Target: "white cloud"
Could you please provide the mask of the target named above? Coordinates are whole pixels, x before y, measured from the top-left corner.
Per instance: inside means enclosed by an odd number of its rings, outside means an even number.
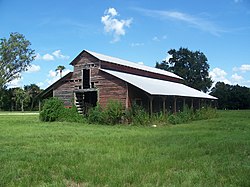
[[[223,82],[227,84],[231,84],[231,83],[226,77],[227,73],[223,70],[219,68],[214,68],[213,70],[209,72],[210,77],[211,77],[214,82],[215,85],[216,83],[217,82]]]
[[[236,73],[231,76],[233,81],[238,82],[244,79],[244,78]]]
[[[54,56],[53,56],[49,54],[46,54],[42,56],[42,60],[49,61],[53,61],[54,60]]]
[[[104,25],[104,29],[106,33],[110,33],[113,35],[113,39],[112,42],[116,42],[120,40],[120,37],[125,35],[126,34],[125,27],[130,27],[130,26],[132,22],[132,18],[125,20],[121,19],[121,20],[114,18],[119,15],[115,8],[109,8],[109,9],[105,11],[104,16],[101,17],[101,21]]]
[[[118,15],[118,13],[115,8],[108,8],[110,9],[106,10],[106,14],[112,14],[110,15],[114,16]]]
[[[61,52],[61,50],[57,50],[52,53],[56,58],[60,59],[64,59],[65,60],[69,59],[69,56],[63,55]]]
[[[223,30],[217,26],[212,22],[201,18],[196,16],[190,15],[182,12],[176,11],[164,10],[166,11],[158,10],[154,10],[138,8],[135,8],[135,10],[136,10],[143,13],[147,16],[155,17],[159,19],[165,19],[173,21],[177,21],[182,22],[188,24],[188,25],[203,31],[211,33],[212,35],[219,36],[220,34],[221,33],[226,31],[224,30]]]
[[[19,77],[19,78],[13,80],[7,84],[7,87],[10,88],[21,87],[22,83],[23,77]]]
[[[48,54],[42,55],[41,56],[38,52],[36,55],[35,61],[36,60],[42,60],[49,61],[53,61],[57,59],[61,59],[66,60],[70,58],[69,56],[65,55],[62,54],[61,50],[57,50],[53,52],[51,53],[53,54],[46,53]]]
[[[28,67],[27,71],[25,72],[30,73],[41,71],[39,70],[41,69],[39,65],[32,64],[30,67]]]
[[[244,64],[240,66],[239,70],[243,72],[250,71],[250,64]]]

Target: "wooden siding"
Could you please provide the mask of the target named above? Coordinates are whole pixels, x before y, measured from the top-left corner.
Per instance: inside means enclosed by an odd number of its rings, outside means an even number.
[[[98,73],[95,78],[96,82],[96,84],[95,84],[98,90],[99,98],[99,102],[102,107],[105,107],[109,100],[118,100],[124,105],[122,106],[126,106],[127,96],[127,83],[113,76],[101,71],[98,71]]]
[[[58,98],[61,99],[66,107],[71,107],[73,105],[73,101],[74,97],[73,92],[75,83],[74,82],[66,81],[65,81],[56,88],[53,91],[53,96]]]
[[[72,92],[83,89],[82,88],[82,69],[86,68],[87,66],[90,70],[90,76],[91,88],[93,88],[97,89],[98,93],[98,101],[102,107],[105,107],[109,99],[110,100],[117,100],[121,101],[124,106],[126,106],[127,94],[127,83],[121,80],[120,80],[113,76],[99,70],[99,67],[100,61],[87,53],[83,53],[79,59],[78,57],[78,61],[75,61],[74,66],[74,70],[72,78],[74,81],[70,87],[68,91],[74,93]],[[61,95],[63,95],[66,97],[71,95],[69,93],[65,93]],[[59,89],[58,92],[60,92]]]

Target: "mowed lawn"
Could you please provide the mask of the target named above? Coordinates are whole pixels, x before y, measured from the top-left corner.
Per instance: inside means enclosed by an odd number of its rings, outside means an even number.
[[[37,115],[0,115],[0,186],[250,186],[250,110],[246,111],[219,111],[219,117],[214,119],[199,121],[181,125],[158,127],[104,126],[61,122],[49,123],[40,122]]]

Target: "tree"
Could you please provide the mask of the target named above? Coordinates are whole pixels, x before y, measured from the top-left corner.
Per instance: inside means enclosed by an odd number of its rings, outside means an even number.
[[[59,70],[60,74],[60,79],[62,76],[62,71],[66,68],[64,66],[60,65],[58,66],[57,67],[55,70],[57,73]]]
[[[244,87],[237,85],[230,85],[226,84],[223,82],[217,82],[215,86],[216,87],[213,87],[210,94],[218,98],[218,108],[221,109],[250,109],[250,88]]]
[[[156,68],[157,68],[172,72],[178,75],[184,79],[184,84],[199,90],[202,91],[207,92],[211,86],[212,84],[212,80],[209,76],[209,64],[207,63],[207,59],[205,55],[201,52],[199,51],[194,51],[196,52],[191,51],[187,48],[180,48],[178,51],[174,49],[169,50],[168,53],[172,57],[167,61],[165,60],[160,63],[156,62]]]
[[[30,48],[31,43],[27,40],[25,39],[24,35],[17,33],[11,33],[9,39],[4,38],[0,40],[0,89],[8,83],[13,80],[19,77],[21,72],[26,71],[31,62],[33,61],[35,57],[34,52],[35,51]]]
[[[41,89],[35,84],[31,84],[29,85],[25,85],[24,87],[24,91],[29,95],[30,99],[30,105],[29,103],[30,110],[33,110],[34,106],[37,104],[37,100],[36,96],[41,92]]]
[[[23,113],[24,109],[24,105],[28,105],[28,103],[30,99],[30,98],[27,92],[26,92],[21,88],[17,88],[14,90],[14,94],[15,98],[14,98],[16,102],[16,105],[19,104],[21,105],[21,110]]]

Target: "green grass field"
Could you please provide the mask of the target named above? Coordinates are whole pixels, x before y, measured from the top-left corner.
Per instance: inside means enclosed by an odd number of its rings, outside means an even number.
[[[250,110],[246,111],[219,111],[219,117],[211,120],[196,121],[189,124],[153,128],[149,127],[111,126],[92,125],[62,122],[48,123],[40,122],[37,115],[0,115],[0,186],[250,186]]]

